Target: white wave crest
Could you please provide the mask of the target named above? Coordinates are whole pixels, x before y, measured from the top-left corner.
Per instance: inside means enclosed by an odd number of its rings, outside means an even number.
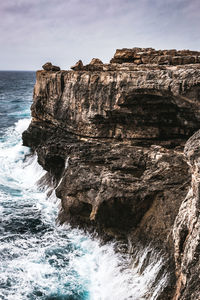
[[[154,281],[163,264],[162,258],[150,248],[142,249],[137,253],[137,264],[131,261],[130,255],[122,255],[114,252],[115,244],[100,245],[99,241],[79,230],[73,229],[68,226],[57,227],[55,223],[57,212],[57,200],[54,191],[47,200],[45,191],[39,191],[36,182],[47,173],[38,164],[36,155],[31,156],[28,148],[21,146],[21,134],[27,127],[31,120],[25,119],[17,122],[13,128],[8,129],[6,135],[0,144],[0,184],[2,188],[0,192],[0,209],[4,233],[0,238],[0,253],[2,253],[0,282],[5,288],[0,290],[0,298],[8,300],[43,299],[47,297],[58,297],[64,299],[70,296],[75,299],[106,300],[122,300],[131,299],[135,300],[150,299],[155,299],[167,280],[167,274],[163,275],[158,285],[153,287]],[[142,271],[142,266],[149,252],[152,252],[152,258],[149,264]]]

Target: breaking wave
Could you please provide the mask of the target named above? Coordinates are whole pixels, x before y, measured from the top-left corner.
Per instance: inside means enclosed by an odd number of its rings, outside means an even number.
[[[0,231],[0,300],[34,300],[38,299],[45,300],[82,300],[86,299],[95,300],[119,300],[132,299],[136,300],[149,299],[155,299],[165,285],[167,278],[167,273],[161,277],[159,284],[155,285],[155,279],[163,265],[162,258],[149,248],[139,250],[134,261],[129,254],[115,253],[115,243],[102,245],[99,240],[77,229],[71,229],[69,225],[57,226],[55,222],[59,207],[59,201],[56,197],[54,192],[48,197],[49,186],[38,187],[38,181],[46,176],[46,172],[38,165],[36,155],[30,153],[29,148],[21,146],[21,134],[28,126],[30,119],[17,120],[14,126],[5,129],[0,138],[0,214],[1,218]],[[149,262],[147,266],[144,265],[147,258]]]

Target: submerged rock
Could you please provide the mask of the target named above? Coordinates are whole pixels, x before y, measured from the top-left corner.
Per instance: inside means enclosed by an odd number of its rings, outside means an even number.
[[[23,144],[37,151],[39,163],[55,177],[57,196],[62,200],[62,209],[59,215],[59,220],[90,229],[94,229],[106,238],[115,237],[128,240],[132,243],[152,244],[163,251],[164,255],[170,259],[166,264],[166,268],[170,269],[171,275],[168,287],[162,294],[160,299],[177,299],[186,300],[192,288],[192,281],[199,283],[193,276],[198,270],[198,251],[191,253],[190,246],[199,247],[197,242],[199,234],[197,210],[198,187],[196,183],[192,184],[193,196],[186,196],[190,188],[190,173],[187,161],[196,177],[198,173],[198,148],[193,152],[193,146],[198,144],[196,137],[187,142],[184,155],[183,149],[187,140],[200,126],[200,73],[199,52],[184,50],[155,50],[151,48],[118,49],[110,64],[104,64],[97,59],[84,67],[81,60],[74,66],[72,71],[49,72],[49,67],[43,71],[38,71],[32,108],[32,121],[29,127],[23,134]],[[175,279],[175,263],[177,272],[177,283]],[[191,271],[190,276],[186,271],[185,267]],[[193,299],[197,299],[195,288]],[[191,266],[185,261],[190,258]],[[193,238],[193,244],[186,242]]]

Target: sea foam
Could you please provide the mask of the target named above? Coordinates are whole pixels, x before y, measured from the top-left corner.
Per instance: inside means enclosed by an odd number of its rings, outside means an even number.
[[[2,222],[0,252],[1,257],[0,292],[0,298],[8,300],[43,299],[87,299],[96,300],[155,299],[166,283],[168,274],[164,274],[157,286],[153,286],[154,281],[163,264],[162,258],[150,248],[142,249],[137,253],[137,265],[128,254],[115,253],[115,243],[102,245],[98,239],[77,229],[71,229],[69,225],[57,226],[55,222],[58,211],[59,198],[57,199],[54,192],[47,198],[48,191],[51,187],[47,186],[41,191],[38,187],[37,183],[40,178],[45,177],[46,173],[38,164],[36,155],[30,155],[29,149],[21,145],[21,134],[27,127],[31,120],[25,119],[19,121],[12,127],[7,130],[0,144],[0,201],[1,199],[0,210]],[[148,266],[142,272],[142,266],[149,251],[152,252],[152,258]]]

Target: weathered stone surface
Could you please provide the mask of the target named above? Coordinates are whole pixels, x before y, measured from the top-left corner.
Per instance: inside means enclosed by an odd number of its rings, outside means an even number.
[[[51,71],[52,65],[52,63],[48,62],[46,63],[41,67],[46,71]]]
[[[198,131],[187,141],[185,148],[185,154],[191,169],[191,187],[185,199],[182,203],[174,225],[173,233],[175,248],[175,256],[177,275],[176,293],[174,298],[175,300],[180,299],[182,300],[187,299],[195,300],[200,298],[200,192],[200,131]]]
[[[53,65],[51,70],[54,71],[60,71],[60,67],[56,66]]]
[[[180,140],[185,140],[193,134],[199,127],[200,118],[198,102],[199,101],[200,69],[199,65],[191,65],[190,68],[180,67],[162,67],[162,69],[147,67],[143,69],[142,65],[130,71],[123,68],[116,71],[86,71],[84,72],[62,71],[58,73],[49,73],[42,71],[37,71],[37,81],[34,92],[34,102],[32,106],[32,115],[35,119],[44,120],[57,125],[75,134],[81,136],[111,139],[121,138],[124,140],[131,140],[135,142],[144,141],[141,143],[170,144],[176,143],[179,144]]]
[[[90,63],[90,65],[94,65],[103,64],[103,63],[100,59],[96,58],[93,58]]]
[[[52,63],[48,62],[46,63],[41,67],[46,71],[60,71],[60,67],[52,65]]]
[[[83,64],[82,60],[79,60],[75,65],[71,67],[72,70],[77,71],[84,69],[83,68]]]
[[[177,271],[176,299],[186,300],[192,287],[193,271],[198,269],[190,249],[196,242],[188,244],[184,239],[190,232],[193,240],[198,239],[198,228],[193,231],[183,228],[191,228],[197,214],[196,210],[197,188],[193,183],[193,196],[188,196],[184,202],[190,186],[190,172],[186,160],[190,161],[191,168],[197,170],[198,152],[198,138],[190,140],[186,146],[184,156],[183,149],[186,141],[200,126],[200,66],[197,62],[199,53],[192,51],[160,50],[137,48],[117,50],[112,64],[91,64],[69,71],[52,72],[38,71],[32,107],[32,123],[23,134],[23,143],[37,151],[39,163],[54,176],[57,196],[61,198],[62,208],[59,216],[60,222],[70,221],[72,224],[97,230],[101,235],[126,239],[134,243],[138,242],[145,244],[152,243],[170,257],[171,287],[160,299],[172,299],[173,289],[175,285],[174,274],[174,252]],[[185,266],[191,269],[191,274],[186,274]],[[185,261],[190,257],[192,261],[191,266]],[[193,154],[193,144],[196,148]]]
[[[70,145],[71,154],[69,154],[68,168],[64,171],[62,180],[56,191],[58,197],[62,199],[63,207],[64,208],[60,215],[62,221],[69,221],[75,224],[85,224],[90,225],[92,220],[92,225],[107,233],[117,237],[130,234],[131,239],[138,235],[142,236],[142,240],[166,243],[166,246],[173,248],[171,236],[169,234],[169,229],[172,226],[182,200],[187,192],[189,181],[188,168],[185,162],[182,154],[172,150],[166,150],[158,146],[147,148],[128,145],[124,147],[123,143],[92,143],[84,142],[79,145],[76,150],[74,144]],[[132,231],[137,228],[136,233]]]
[[[115,54],[113,58],[112,58],[110,62],[113,63],[133,63],[138,64],[145,63],[143,64],[151,63],[149,64],[170,65],[181,65],[199,63],[199,60],[200,52],[197,51],[183,50],[178,51],[174,49],[170,50],[156,50],[152,48],[135,48],[129,49],[123,48],[125,49],[117,49]]]

